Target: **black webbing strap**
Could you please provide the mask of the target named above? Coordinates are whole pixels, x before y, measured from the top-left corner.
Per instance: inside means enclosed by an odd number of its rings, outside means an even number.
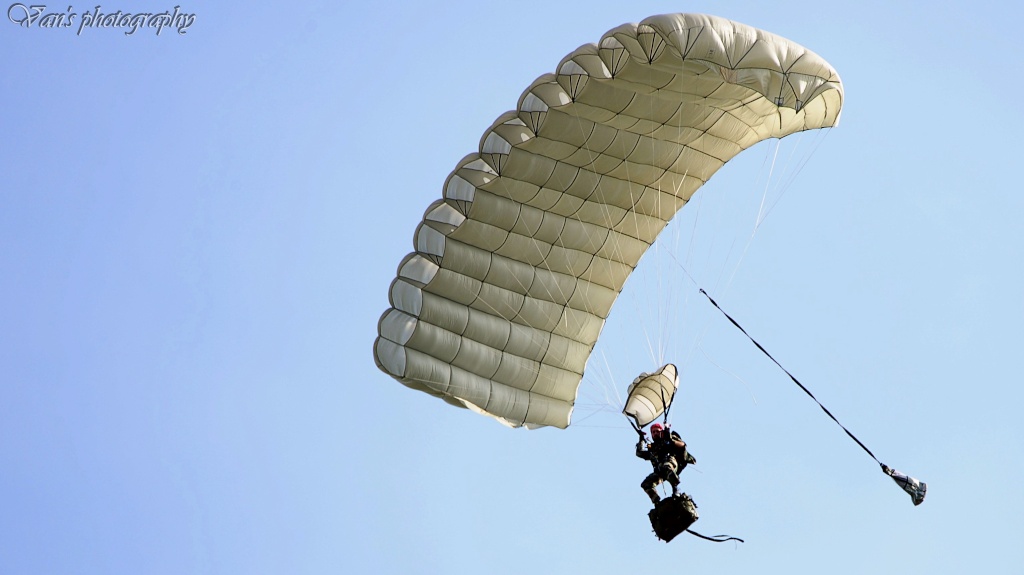
[[[844,430],[847,435],[851,438],[869,455],[878,463],[882,465],[875,455],[855,436],[844,426],[840,423],[836,417],[798,380],[775,359],[764,347],[750,336],[739,323],[726,313],[704,289],[700,289],[700,292],[705,295],[710,302],[735,326],[754,343],[755,346],[759,349],[781,369],[798,386],[840,427]]]
[[[709,541],[716,542],[724,542],[732,540],[741,542],[743,544],[744,540],[739,538],[725,535],[706,536],[696,532],[690,529],[686,529],[686,533],[687,532],[698,537]]]
[[[926,485],[913,478],[899,473],[885,465],[855,436],[844,426],[838,420],[809,390],[786,369],[760,344],[749,335],[739,323],[726,313],[704,289],[699,289],[712,304],[759,349],[781,369],[798,386],[852,439],[870,456],[878,463],[885,474],[893,478],[912,498],[915,506],[923,502]]]

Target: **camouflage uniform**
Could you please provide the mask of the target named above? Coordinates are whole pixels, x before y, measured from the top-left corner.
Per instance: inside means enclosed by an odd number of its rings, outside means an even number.
[[[641,486],[655,504],[661,499],[655,488],[664,481],[668,481],[672,485],[673,497],[677,494],[679,481],[678,474],[687,464],[697,462],[688,452],[685,443],[675,431],[667,431],[662,433],[660,438],[656,438],[645,448],[643,438],[639,441],[636,447],[636,457],[651,461],[654,468],[653,472],[644,479]]]

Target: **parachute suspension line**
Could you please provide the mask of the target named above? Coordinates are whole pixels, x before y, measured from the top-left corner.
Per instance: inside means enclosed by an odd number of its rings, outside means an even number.
[[[741,383],[750,395],[754,405],[758,404],[756,396],[750,387],[747,382],[733,372],[726,369],[711,358],[701,344],[704,337],[710,327],[710,322],[708,322],[701,328],[694,344],[694,348],[690,352],[690,356],[695,350],[699,350],[707,361],[722,371],[735,379]],[[696,280],[690,273],[686,266],[675,257],[674,254],[670,254],[673,260],[694,286],[694,287],[703,292]],[[689,354],[685,361],[689,361]]]
[[[659,297],[655,298],[657,305],[658,343],[657,354],[652,358],[657,366],[665,363],[672,343],[673,327],[678,319],[677,315],[682,313],[677,298],[677,292],[667,288],[673,283],[665,259],[665,254],[672,259],[680,243],[680,231],[678,225],[672,226],[674,215],[666,223],[666,229],[660,233],[655,246],[655,260],[657,275],[657,293]],[[673,198],[679,199],[680,189],[669,190]],[[659,203],[662,195],[659,181]],[[659,213],[663,212],[659,204]]]
[[[676,276],[672,271],[673,262],[690,277],[690,281],[696,283],[685,266],[679,263],[679,256],[690,262],[695,256],[697,225],[701,220],[699,213],[705,197],[701,194],[698,198],[693,224],[690,228],[686,243],[677,209],[668,219],[666,226],[675,224],[671,231],[665,230],[657,241],[659,248],[655,251],[657,268],[659,275],[658,294],[660,337],[659,356],[654,358],[656,364],[662,364],[669,355],[677,356],[674,362],[683,371],[693,358],[695,349],[692,338],[680,332],[679,327],[683,321],[685,325],[689,325],[693,309],[687,292],[664,288],[676,284]],[[677,178],[676,163],[664,170],[674,174],[670,181],[676,182],[674,188],[668,191],[676,200],[677,205],[681,200],[684,205],[692,202],[694,193],[700,191],[700,185],[691,190],[689,167]],[[677,111],[672,122],[676,130],[675,142],[685,150],[687,146],[684,128],[688,123],[683,121],[685,113],[681,107]],[[693,122],[693,128],[700,129],[714,116],[714,109],[708,105],[706,96],[696,105],[704,119]],[[680,348],[681,353],[677,353],[676,348]]]
[[[760,172],[765,179],[760,196],[758,211],[749,235],[734,266],[722,265],[720,278],[715,284],[725,291],[731,286],[746,256],[760,226],[767,218],[803,167],[821,144],[824,136],[818,134],[812,147],[811,153],[805,154],[795,172],[785,169],[779,172],[778,167],[793,164],[793,157],[798,156],[797,151],[798,146],[790,147],[790,160],[779,163],[782,153],[782,138],[774,138],[774,144],[765,155]],[[689,271],[689,264],[693,263],[698,227],[696,223],[692,229],[692,235],[686,263],[676,260],[676,264],[680,267],[695,287],[700,288],[699,283]],[[702,330],[695,344],[708,361],[743,384],[756,405],[757,399],[747,383],[733,373],[725,369],[712,360],[700,344],[710,326],[708,322]],[[696,222],[702,221],[704,194],[700,195],[695,213]],[[732,239],[734,245],[740,241],[740,235]],[[801,143],[803,136],[802,131],[797,140]],[[778,183],[771,183],[778,178]]]
[[[754,404],[757,405],[757,399],[751,388],[744,380],[734,373],[726,369],[712,359],[701,345],[697,344],[699,349],[707,361],[722,371],[739,381],[748,391]]]
[[[588,369],[586,376],[587,381],[593,381],[594,385],[580,386],[578,393],[576,407],[588,406],[591,412],[574,420],[573,425],[578,426],[584,421],[600,413],[614,413],[621,412],[621,407],[624,402],[621,397],[614,373],[608,362],[608,355],[602,350],[594,357],[600,357],[602,365],[595,365],[593,369]],[[580,396],[591,401],[590,405],[579,403]],[[591,391],[591,387],[598,388]]]
[[[678,338],[673,336],[678,333],[678,323],[688,318],[688,296],[684,297],[677,290],[667,289],[659,289],[658,294],[665,294],[665,305],[667,309],[662,315],[662,337],[661,356],[656,363],[665,364],[671,347],[678,346]],[[673,262],[677,261],[676,256],[683,244],[683,236],[680,222],[675,218],[680,213],[678,209],[667,224],[672,226],[670,234],[666,234],[666,241],[668,245],[663,247],[664,252]],[[665,278],[664,283],[669,287],[675,283],[675,275],[670,273],[672,269],[671,262],[659,257],[659,271]],[[670,191],[677,202],[683,201],[681,208],[689,203],[689,198],[682,200],[681,194],[684,190],[685,183],[689,175],[689,168],[682,173],[677,189]],[[687,254],[693,254],[692,230],[690,236],[691,240],[687,247]]]
[[[608,363],[606,354],[602,353],[601,356],[604,362],[605,369],[605,373],[609,374],[610,378],[610,384],[604,387],[606,395],[607,397],[608,390],[611,390],[612,395],[614,395],[613,402],[606,397],[606,401],[610,407],[613,406],[617,411],[619,406],[623,405],[623,402],[618,390],[618,386],[614,384],[614,378],[611,374],[613,373],[611,367]]]
[[[663,168],[662,176],[658,181],[659,203],[666,194],[673,197],[673,208],[670,214],[665,214],[660,203],[658,212],[663,216],[667,215],[665,226],[671,230],[664,230],[659,234],[657,258],[658,282],[658,296],[659,354],[654,359],[656,365],[665,364],[675,341],[674,335],[677,324],[686,316],[685,301],[680,303],[677,291],[666,288],[674,283],[674,277],[669,273],[671,269],[668,265],[662,253],[674,259],[674,255],[681,244],[681,230],[676,218],[680,210],[688,203],[690,198],[683,195],[687,192],[687,181],[690,169],[687,165],[678,179],[677,164],[673,161]],[[665,123],[675,120],[676,137],[674,143],[685,148],[682,112],[682,106]],[[653,138],[651,138],[651,156],[656,157]],[[654,99],[651,98],[651,117],[655,117],[654,108]],[[662,185],[667,182],[672,187],[667,190],[662,189]]]
[[[709,227],[712,231],[711,244],[706,250],[702,249],[698,255],[698,237],[705,230],[706,213],[710,208],[705,206],[706,187],[699,186],[688,199],[688,203],[693,201],[693,195],[698,193],[697,204],[693,208],[693,223],[690,229],[689,238],[685,253],[684,261],[680,261],[674,253],[670,254],[673,261],[683,272],[685,276],[694,286],[699,288],[699,283],[690,272],[690,266],[696,265],[698,257],[703,256],[702,265],[704,269],[711,269],[712,254],[714,250],[715,238],[721,236],[718,232],[720,226],[716,226],[712,220]],[[710,322],[706,320],[693,337],[687,337],[686,342],[693,342],[688,345],[683,363],[689,364],[698,349],[710,326]],[[708,99],[705,95],[697,106],[703,111],[703,119],[695,125],[703,126],[707,124],[714,115],[714,108],[708,104]],[[691,316],[695,315],[695,309],[690,307],[688,303],[683,306],[688,308],[687,314]],[[682,134],[682,124],[679,127],[680,139]],[[714,215],[714,209],[709,213]],[[689,302],[689,296],[685,299]]]
[[[775,141],[774,151],[771,155],[760,203],[754,224],[740,254],[736,264],[733,268],[727,280],[723,289],[727,289],[732,284],[739,269],[748,252],[750,247],[757,232],[771,210],[778,203],[778,197],[772,204],[766,208],[771,184],[775,171],[781,146],[781,139],[776,138]],[[767,157],[765,162],[768,163]]]
[[[667,341],[668,309],[672,306],[662,297],[656,297],[655,338],[650,350],[653,364],[660,365],[664,363]],[[662,242],[658,240],[664,230],[664,226],[656,236],[652,245],[656,262],[656,280],[655,293],[660,295],[667,293],[663,290],[664,274],[661,263]],[[656,209],[659,219],[664,216],[663,193],[662,184],[669,169],[662,168],[662,175],[656,179]],[[654,117],[655,102],[658,97],[658,92],[656,91],[647,98],[649,117]],[[654,157],[654,142],[653,138],[649,141],[652,158]],[[652,68],[647,68],[648,82],[653,76]],[[639,142],[644,141],[641,134]],[[677,190],[672,190],[674,196]]]
[[[659,365],[664,363],[667,329],[667,323],[666,318],[668,305],[663,297],[655,298],[657,310],[656,315],[656,322],[657,330],[655,338],[656,349],[652,349],[652,359],[654,365]],[[661,264],[660,257],[663,250],[660,242],[655,240],[655,256],[657,256],[656,277],[656,294],[662,294],[667,293],[663,290],[664,274]],[[661,210],[661,195],[659,189],[659,213]]]
[[[778,186],[780,192],[765,212],[762,222],[779,202],[792,183],[793,183],[821,146],[831,130],[831,128],[815,129],[810,151],[806,153],[796,161],[791,158],[798,157],[797,150],[799,143],[803,141],[805,132],[796,133],[796,144],[790,154],[791,159],[787,163],[794,164],[795,162],[796,168],[781,180]]]
[[[655,310],[654,333],[653,342],[649,337],[649,350],[653,364],[657,365],[662,363],[661,359],[664,357],[664,336],[666,311],[663,306],[663,297],[654,298]],[[655,277],[655,293],[662,294],[663,273],[660,256],[663,248],[660,238],[664,228],[656,236],[650,248],[653,252],[655,263],[654,267]],[[655,210],[660,218],[663,213],[662,190],[661,186],[663,178],[657,178],[655,182],[656,200]],[[653,96],[648,101],[653,110]]]
[[[666,254],[674,258],[674,249],[679,249],[681,233],[678,224],[670,231],[666,229],[676,219],[679,209],[689,201],[688,190],[689,166],[671,161],[666,164],[656,163],[661,174],[646,187],[656,193],[655,212],[664,223],[651,247],[649,255],[645,256],[640,276],[647,294],[654,290],[656,297],[644,300],[638,299],[634,290],[631,294],[647,344],[650,358],[657,365],[664,364],[674,345],[675,328],[685,311],[676,291],[671,288],[675,278],[670,275],[671,269],[664,258]],[[684,150],[685,116],[684,107],[680,106],[671,117],[662,120],[661,128],[674,127],[677,132],[673,142]],[[650,118],[657,117],[657,106],[663,97],[675,98],[670,91],[664,95],[659,89],[645,96]],[[657,158],[654,133],[653,129],[646,134],[637,132],[640,137],[639,145],[650,147],[650,158]],[[633,217],[638,225],[638,236],[640,219],[636,210],[642,198],[633,197]],[[648,80],[651,85],[657,85],[653,69],[647,68]],[[686,168],[679,178],[678,167]],[[627,179],[630,178],[627,165]]]
[[[596,385],[602,389],[604,398],[599,398],[587,393],[582,386],[577,393],[587,395],[600,407],[589,415],[577,420],[576,425],[601,411],[617,411],[622,402],[618,396],[618,390],[614,380],[613,371],[607,360],[607,356],[602,353],[602,358],[604,359],[605,371],[609,376],[603,381],[595,381]],[[593,165],[596,161],[598,156],[589,146],[589,141],[581,116],[573,115],[576,121],[576,125],[581,135],[582,145],[579,149],[586,153],[589,158],[589,164]],[[596,171],[592,171],[598,180],[594,191],[600,191],[604,186],[605,174]],[[596,202],[609,221],[613,218],[609,205],[603,202]],[[612,253],[622,258],[623,253],[621,248],[615,245]],[[582,224],[584,223],[578,213],[574,213],[572,217]],[[591,239],[591,245],[596,253],[599,246]],[[609,398],[609,389],[615,397],[614,404]],[[577,171],[585,169],[577,166]],[[590,369],[589,374],[596,373]],[[603,378],[599,375],[598,380]]]
[[[640,321],[639,324],[643,331],[648,348],[648,352],[652,358],[656,357],[654,342],[652,340],[651,333],[645,321]],[[626,212],[632,215],[633,223],[636,236],[638,238],[642,237],[639,226],[639,219],[635,209]],[[636,310],[636,317],[643,318],[646,316],[645,312],[639,308],[639,302],[633,292],[633,303]],[[638,204],[639,200],[633,193],[632,187],[630,187],[630,199],[631,203],[634,207]],[[647,278],[647,266],[642,266],[641,276],[646,284],[649,280]],[[631,177],[629,173],[629,167],[627,162],[626,167],[626,177],[627,181],[631,181]],[[657,244],[656,240],[652,245]],[[638,267],[641,267],[638,262]]]
[[[691,230],[690,239],[686,257],[686,263],[691,263],[694,257],[694,247],[696,243],[697,227],[697,223],[701,221],[701,216],[704,199],[704,193],[700,193],[694,216],[694,220],[695,222]],[[685,266],[680,263],[681,266],[696,286],[696,282],[690,275]]]
[[[781,139],[775,139],[775,149],[771,159],[771,163],[765,184],[757,216],[751,236],[752,237],[766,217],[768,210],[764,209],[767,201],[770,183],[776,166],[781,145]],[[744,255],[747,252],[745,248]]]
[[[700,342],[709,327],[706,322],[705,325],[700,331],[700,335],[696,337],[693,346],[685,353],[683,358],[674,362],[682,370],[689,364],[694,352],[694,348],[699,347]],[[685,275],[689,281],[699,288],[699,285],[694,277],[690,273],[686,266],[678,259],[674,251],[668,250],[666,252],[668,256]],[[688,252],[691,255],[693,242],[692,236]],[[670,290],[670,294],[674,295],[677,290]],[[681,309],[680,314],[684,313]],[[681,308],[686,306],[682,304]]]
[[[783,182],[781,177],[779,183],[775,186],[777,194],[768,206],[768,199],[769,189],[778,160],[779,153],[781,149],[781,139],[775,139],[775,152],[772,158],[771,170],[769,170],[768,179],[765,183],[765,189],[754,230],[755,233],[762,223],[766,220],[768,215],[779,202],[791,183],[795,180],[795,173],[791,174],[788,179]],[[796,150],[799,146],[795,145],[790,153],[790,159],[786,164],[792,164],[792,157],[796,155]],[[796,139],[799,144],[802,133],[796,135]],[[799,174],[799,169],[795,171]]]
[[[868,447],[851,432],[796,378],[787,370],[733,318],[721,308],[713,298],[704,290],[699,290],[710,302],[716,308],[757,347],[760,351],[780,368],[795,384],[819,406],[826,415],[830,418],[880,466],[883,472],[893,478],[899,486],[905,490],[912,498],[914,505],[918,505],[924,500],[926,489],[926,484],[915,479],[899,473],[878,460]]]

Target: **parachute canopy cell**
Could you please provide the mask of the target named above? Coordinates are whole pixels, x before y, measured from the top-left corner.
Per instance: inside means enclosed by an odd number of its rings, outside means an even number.
[[[627,399],[623,410],[624,414],[632,418],[639,428],[645,427],[663,414],[670,406],[679,383],[677,369],[674,364],[667,364],[654,373],[641,373],[630,385],[627,392]]]
[[[844,94],[838,73],[818,55],[786,39],[731,21],[706,15],[674,14],[656,16],[612,29],[595,44],[585,44],[564,58],[553,73],[541,76],[522,93],[516,109],[500,116],[482,135],[478,151],[460,160],[444,184],[443,197],[430,205],[414,234],[414,251],[402,260],[390,289],[391,308],[382,313],[374,348],[376,365],[403,384],[495,418],[511,426],[568,426],[585,365],[624,282],[670,219],[715,172],[739,152],[762,140],[837,125]]]

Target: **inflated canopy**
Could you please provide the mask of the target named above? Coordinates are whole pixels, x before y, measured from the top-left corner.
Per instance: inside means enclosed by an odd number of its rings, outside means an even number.
[[[377,366],[403,384],[494,417],[509,425],[567,427],[587,361],[623,283],[667,223],[699,187],[736,154],[762,140],[837,124],[844,95],[838,74],[818,55],[784,38],[727,20],[705,15],[675,14],[656,16],[611,30],[596,44],[583,45],[563,59],[554,73],[541,76],[521,95],[516,109],[502,115],[483,134],[478,151],[463,158],[445,182],[443,197],[429,206],[414,236],[415,251],[402,260],[390,289],[391,308],[382,315],[374,351]]]
[[[623,413],[632,419],[639,428],[645,427],[663,414],[670,406],[679,383],[677,368],[672,364],[667,364],[654,373],[642,373],[632,382],[627,391],[627,399],[624,407]]]

